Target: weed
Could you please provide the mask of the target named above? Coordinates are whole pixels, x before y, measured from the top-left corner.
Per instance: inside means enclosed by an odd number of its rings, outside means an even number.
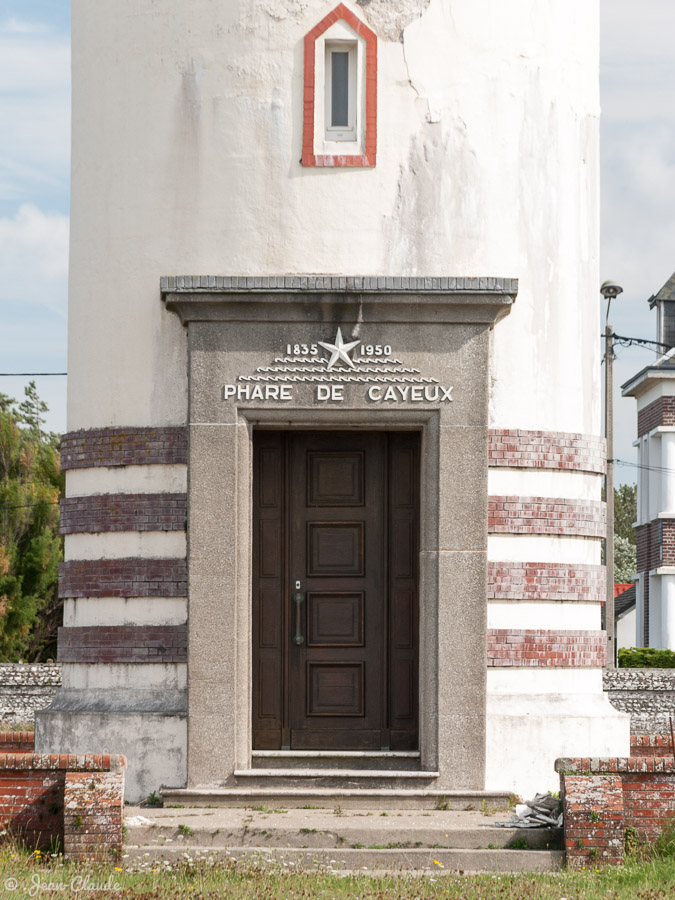
[[[591,810],[590,815],[590,821],[594,823],[596,823],[600,821],[600,815],[597,811],[593,810]]]
[[[166,808],[173,809],[181,809],[185,808],[183,804],[169,804]]]
[[[445,795],[441,795],[438,799],[436,808],[440,811],[449,810],[449,802]]]
[[[154,790],[148,796],[141,804],[141,806],[152,807],[162,807],[163,803],[162,799]]]
[[[192,836],[193,832],[191,828],[187,825],[183,824],[178,824],[178,832],[182,837],[188,838]]]
[[[599,852],[597,848],[594,847],[589,849],[589,855],[592,860],[596,860],[599,856]]]
[[[529,845],[527,839],[522,835],[511,839],[504,849],[517,850],[525,850],[529,849]]]
[[[73,818],[72,822],[73,826],[78,827],[82,826],[84,823],[83,817],[79,815],[77,815]]]
[[[304,834],[313,834],[317,832],[317,830],[313,828],[300,828],[299,833]]]
[[[343,810],[340,804],[337,804],[334,808],[333,812],[335,813],[333,814],[339,817],[342,817],[344,814]]]

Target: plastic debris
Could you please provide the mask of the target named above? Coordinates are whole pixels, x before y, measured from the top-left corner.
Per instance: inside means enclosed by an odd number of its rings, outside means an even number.
[[[513,828],[528,828],[561,827],[563,823],[562,805],[560,800],[549,793],[536,794],[534,798],[525,803],[516,805],[515,814],[508,822],[495,823],[496,827]]]

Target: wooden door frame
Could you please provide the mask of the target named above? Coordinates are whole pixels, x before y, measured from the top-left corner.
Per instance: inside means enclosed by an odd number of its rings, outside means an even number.
[[[245,708],[238,704],[241,714],[238,718],[236,733],[237,768],[250,767],[253,750],[252,717],[252,572],[253,430],[297,431],[327,430],[388,431],[415,431],[420,433],[420,549],[433,544],[438,530],[439,513],[440,417],[437,410],[381,410],[375,415],[368,409],[343,410],[330,408],[313,410],[238,410],[238,467],[248,473],[244,484],[238,484],[237,520],[240,543],[238,558],[245,561],[245,576],[243,569],[238,577],[238,609],[244,613],[242,599],[246,598],[247,643],[245,652],[238,653],[236,663],[236,683],[246,687],[246,722],[242,721]],[[434,771],[438,765],[438,578],[433,566],[425,566],[421,555],[419,574],[419,667],[418,690],[419,714],[419,749],[423,768]]]

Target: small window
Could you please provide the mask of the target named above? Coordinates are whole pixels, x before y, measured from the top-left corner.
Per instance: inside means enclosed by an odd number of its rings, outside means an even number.
[[[357,46],[355,42],[338,41],[334,42],[326,42],[326,64],[325,68],[326,104],[325,122],[326,126],[326,140],[335,141],[356,141],[357,135],[357,64]]]

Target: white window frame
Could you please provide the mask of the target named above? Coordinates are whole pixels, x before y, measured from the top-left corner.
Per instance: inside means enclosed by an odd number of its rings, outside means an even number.
[[[325,40],[325,140],[333,142],[357,142],[358,128],[358,45],[356,40]],[[337,52],[348,54],[348,122],[346,126],[332,126],[332,60],[332,55]]]

